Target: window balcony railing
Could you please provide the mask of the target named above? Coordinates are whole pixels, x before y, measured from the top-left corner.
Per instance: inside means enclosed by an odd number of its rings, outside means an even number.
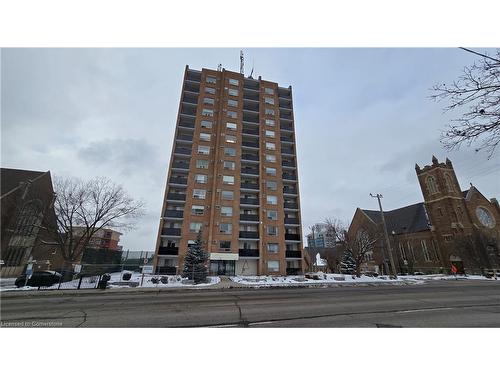
[[[176,147],[174,151],[175,155],[176,154],[191,155],[191,149]]]
[[[299,224],[299,219],[297,218],[285,218],[284,223],[287,224]]]
[[[294,155],[294,153],[293,148],[282,147],[281,149],[281,153],[283,154]]]
[[[281,165],[285,167],[291,167],[296,168],[295,163],[294,161],[282,160],[282,161]]]
[[[183,169],[189,169],[189,163],[187,162],[183,162],[177,161],[172,164],[172,168]]]
[[[191,96],[187,95],[184,95],[182,101],[182,102],[187,103],[193,104],[197,104],[198,101],[196,97]]]
[[[259,144],[258,142],[244,141],[246,140],[242,141],[242,146],[246,147],[259,148]]]
[[[240,204],[255,205],[259,205],[259,199],[257,198],[240,198]]]
[[[170,218],[183,218],[183,210],[166,210],[165,213],[165,217]]]
[[[284,180],[288,180],[295,181],[297,180],[297,177],[294,175],[286,173],[283,173],[282,175],[282,179]]]
[[[284,187],[283,189],[283,193],[286,194],[288,194],[297,195],[297,191],[296,189],[288,188]]]
[[[284,204],[284,208],[293,209],[298,209],[298,204],[293,202],[285,202]]]
[[[246,221],[255,222],[259,222],[259,215],[247,214],[240,214],[240,221]]]
[[[254,168],[243,167],[242,169],[241,167],[241,174],[247,174],[254,175],[258,176],[259,174],[259,170]]]
[[[244,160],[255,161],[259,161],[259,157],[258,155],[248,154],[242,154],[241,159]]]
[[[169,181],[171,184],[186,185],[187,185],[187,178],[181,177],[171,177]]]
[[[288,124],[281,123],[280,125],[280,129],[283,131],[288,131],[292,132],[293,130],[293,126]]]
[[[242,257],[259,257],[259,250],[257,249],[239,249],[239,256]]]
[[[158,255],[178,255],[179,249],[178,247],[168,246],[170,247],[159,247]]]
[[[285,240],[288,241],[300,241],[300,235],[298,234],[290,234],[286,233],[285,236]],[[296,252],[293,253],[298,253],[300,258],[300,251],[298,251]],[[287,258],[288,256],[289,250],[288,252],[287,250]]]
[[[174,193],[168,193],[167,196],[167,200],[184,201],[186,200],[186,194]]]
[[[258,183],[256,183],[242,182],[240,186],[243,189],[249,189],[258,190],[259,188],[259,187]]]
[[[242,129],[242,133],[245,134],[255,135],[259,135],[259,129],[252,129],[247,127],[243,127]]]
[[[179,134],[176,139],[182,141],[188,141],[192,142],[193,141],[193,137],[194,136],[190,135]]]
[[[239,234],[239,238],[257,239],[259,239],[259,234],[258,232],[246,231],[240,231]]]
[[[249,115],[245,113],[243,115],[243,122],[253,123],[255,124],[259,124],[259,116],[257,115]]]
[[[282,142],[294,143],[294,139],[291,137],[281,136],[280,139],[281,143]]]
[[[161,233],[162,235],[179,236],[181,235],[181,228],[162,228],[162,232]]]

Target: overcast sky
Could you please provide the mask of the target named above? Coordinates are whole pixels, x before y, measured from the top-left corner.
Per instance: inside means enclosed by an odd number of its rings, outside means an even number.
[[[489,161],[484,153],[477,154],[469,147],[447,154],[439,143],[440,130],[454,114],[442,112],[445,103],[435,103],[428,98],[432,84],[452,81],[478,57],[458,49],[245,49],[245,73],[249,73],[254,65],[254,75],[293,88],[296,134],[303,227],[305,235],[308,226],[327,217],[337,217],[346,221],[351,219],[356,208],[377,209],[377,203],[368,193],[383,193],[384,210],[423,201],[413,166],[430,164],[433,153],[440,160],[451,158],[463,191],[473,182],[487,198],[500,197],[500,149]],[[136,230],[121,237],[124,250],[154,250],[185,64],[197,70],[205,67],[215,69],[220,62],[227,70],[239,71],[239,49],[2,49],[1,54],[1,167],[49,171],[54,175],[82,177],[106,176],[123,185],[133,197],[147,201],[147,213]]]

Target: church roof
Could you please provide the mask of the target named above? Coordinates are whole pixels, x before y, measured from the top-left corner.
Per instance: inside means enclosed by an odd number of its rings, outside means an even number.
[[[34,180],[39,177],[46,173],[46,172],[35,171],[5,168],[0,168],[1,185],[1,195],[3,195],[14,189],[19,187],[21,182],[27,182],[30,180]]]
[[[389,235],[394,231],[396,234],[420,232],[421,231],[429,230],[429,224],[424,205],[424,203],[417,203],[415,204],[389,211],[384,211],[384,215]],[[375,223],[381,223],[381,218],[380,211],[370,210],[365,210],[361,210]]]

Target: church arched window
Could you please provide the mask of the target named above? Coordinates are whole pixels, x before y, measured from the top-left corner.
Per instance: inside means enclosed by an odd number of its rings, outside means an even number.
[[[427,187],[430,193],[433,194],[438,192],[438,188],[437,185],[436,180],[433,176],[429,176],[426,181],[427,183]]]
[[[453,192],[455,191],[454,187],[453,182],[449,174],[445,174],[445,181],[448,193],[449,192]]]

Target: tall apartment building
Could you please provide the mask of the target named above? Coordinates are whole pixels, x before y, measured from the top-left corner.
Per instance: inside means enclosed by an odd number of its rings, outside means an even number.
[[[229,275],[298,274],[304,271],[298,180],[291,87],[284,88],[275,83],[259,79],[245,78],[242,74],[224,70],[193,70],[186,66],[168,175],[156,246],[155,261],[156,272],[164,274],[181,273],[186,252],[201,230],[204,247],[209,254],[210,274]]]

